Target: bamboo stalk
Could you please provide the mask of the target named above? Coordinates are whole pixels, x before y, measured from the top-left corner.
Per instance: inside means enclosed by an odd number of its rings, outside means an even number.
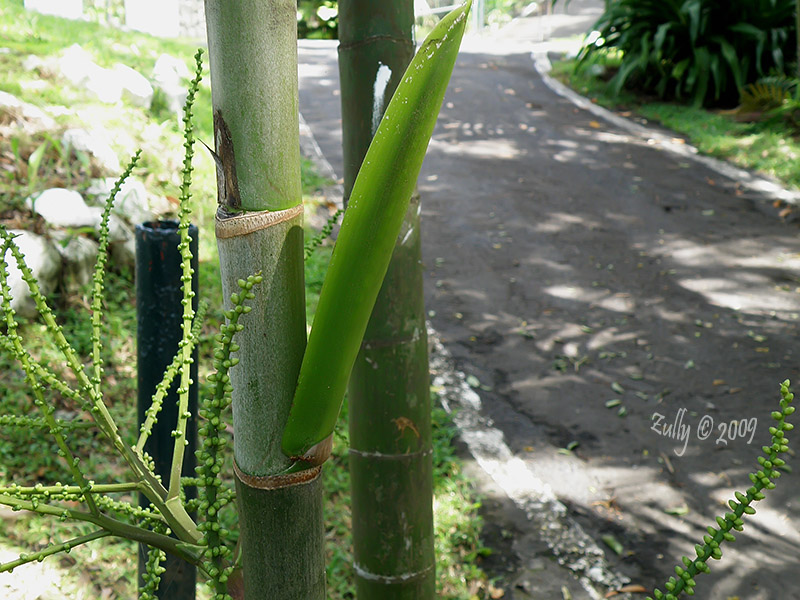
[[[259,271],[263,277],[249,313],[242,318],[243,329],[237,334],[239,364],[230,371],[234,420],[234,452],[245,599],[324,600],[325,592],[321,488],[318,468],[290,476],[283,475],[291,462],[280,450],[281,435],[287,418],[305,346],[302,209],[300,191],[297,95],[296,4],[287,0],[206,0],[218,182],[218,210],[216,224],[224,297],[241,291],[237,282]]]
[[[347,387],[350,417],[350,459],[355,582],[358,600],[411,599],[433,599],[435,591],[435,560],[433,542],[431,434],[427,345],[422,289],[419,196],[412,198]],[[378,4],[367,0],[339,0],[339,64],[342,98],[345,201],[349,197],[357,174],[384,111],[412,57],[414,17],[412,0],[387,0]]]

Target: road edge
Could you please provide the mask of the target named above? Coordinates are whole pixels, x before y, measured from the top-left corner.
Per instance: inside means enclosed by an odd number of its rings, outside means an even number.
[[[552,66],[547,49],[537,49],[531,52],[531,58],[537,72],[549,89],[559,96],[568,100],[578,107],[642,140],[649,145],[655,145],[669,152],[702,165],[723,176],[738,182],[745,188],[762,196],[767,203],[777,200],[800,206],[800,191],[790,190],[784,187],[780,182],[733,165],[726,161],[701,154],[697,148],[687,143],[675,141],[675,136],[670,136],[620,116],[582,96],[564,84],[549,75]]]

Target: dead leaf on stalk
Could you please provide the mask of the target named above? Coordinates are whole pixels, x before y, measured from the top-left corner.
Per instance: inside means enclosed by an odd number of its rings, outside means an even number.
[[[617,590],[610,591],[605,594],[604,598],[611,598],[617,595],[625,593],[649,593],[647,589],[643,586],[638,584],[630,584],[622,587]]]

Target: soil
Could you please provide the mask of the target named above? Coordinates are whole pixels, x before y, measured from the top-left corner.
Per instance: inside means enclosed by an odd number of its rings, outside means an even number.
[[[534,67],[529,39],[503,35],[470,41],[461,53],[418,184],[423,203],[423,244],[426,304],[431,323],[458,369],[471,376],[486,423],[501,431],[510,451],[567,506],[569,516],[597,541],[612,569],[649,590],[664,582],[683,553],[694,557],[693,548],[736,490],[747,489],[779,399],[778,388],[783,379],[799,380],[796,343],[800,311],[800,242],[797,225],[780,220],[770,208],[773,199],[748,191],[738,182],[599,119],[549,90]],[[697,581],[697,596],[708,600],[800,598],[800,498],[797,472],[784,475],[719,563]],[[481,475],[487,543],[495,552],[484,565],[505,589],[505,598],[560,598],[562,572],[528,515],[491,478]],[[335,45],[301,43],[301,110],[335,172],[342,173]],[[675,433],[667,425],[689,428]]]

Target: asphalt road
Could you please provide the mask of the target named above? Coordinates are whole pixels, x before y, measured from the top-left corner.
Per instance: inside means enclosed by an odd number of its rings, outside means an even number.
[[[457,368],[476,379],[483,422],[501,434],[512,458],[552,491],[574,521],[595,540],[614,538],[623,547],[620,555],[599,541],[610,568],[649,590],[670,575],[681,554],[689,553],[735,490],[747,488],[762,445],[768,442],[769,413],[777,406],[779,381],[799,378],[795,347],[800,310],[800,241],[796,225],[782,222],[768,209],[771,201],[710,169],[586,112],[548,88],[530,58],[539,34],[530,20],[516,23],[503,34],[468,40],[459,58],[418,184],[422,199],[426,306],[433,326]],[[698,578],[698,596],[711,600],[800,598],[800,549],[798,476],[787,473],[710,576]],[[498,550],[486,565],[505,584],[507,598],[557,598],[563,584],[578,598],[600,597],[572,579],[554,560],[540,522],[525,513],[518,497],[493,475],[481,477],[489,543]],[[337,173],[342,174],[338,79],[335,43],[301,42],[301,110],[322,151]],[[562,27],[587,28],[595,2],[576,3],[589,14]],[[589,571],[572,561],[571,571],[586,578]]]

